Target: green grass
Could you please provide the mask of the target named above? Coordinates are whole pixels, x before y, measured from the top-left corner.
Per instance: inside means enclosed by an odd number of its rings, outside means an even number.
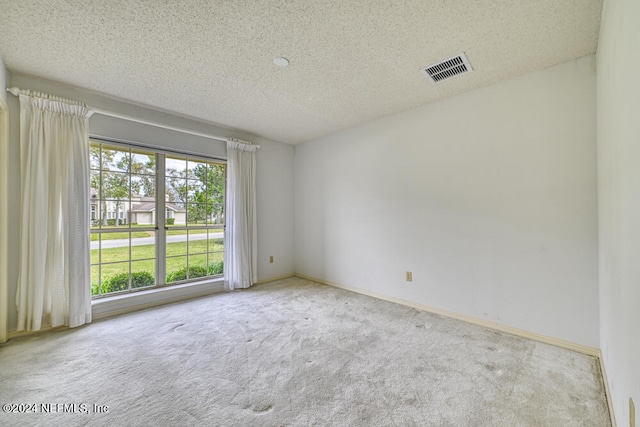
[[[102,240],[106,240],[129,239],[129,229],[144,228],[153,228],[153,225],[143,225],[133,224],[130,226],[103,226],[102,230],[113,230],[122,229],[128,231],[115,232],[101,233],[102,237]],[[154,237],[154,231],[132,231],[131,234],[132,238]],[[91,241],[98,241],[100,233],[93,233],[90,235]],[[100,226],[92,226],[90,230],[100,230]]]
[[[114,232],[112,233],[101,233],[102,237],[102,240],[129,239],[129,232]],[[136,231],[131,233],[131,237],[136,238],[153,237],[155,232],[149,231]],[[91,241],[98,241],[99,237],[99,234],[95,233],[90,235],[91,237]]]
[[[168,236],[177,235],[183,235],[187,234],[187,230],[176,230],[169,228],[170,229],[166,232]],[[209,229],[210,232],[215,233],[224,233],[224,229]],[[205,230],[200,229],[203,231]]]
[[[128,273],[129,265],[128,260],[131,255],[131,261],[132,272],[147,272],[155,277],[155,245],[138,246],[102,249],[91,250],[91,264],[102,262],[102,282],[119,274]],[[222,239],[209,239],[209,247],[207,247],[207,240],[197,240],[190,242],[187,255],[187,242],[167,243],[166,260],[166,268],[167,276],[175,277],[176,273],[187,267],[187,256],[190,269],[194,267],[206,268],[208,263],[223,261],[224,245]],[[92,289],[97,289],[99,269],[97,265],[91,265],[91,273]],[[159,283],[165,283],[161,279]]]

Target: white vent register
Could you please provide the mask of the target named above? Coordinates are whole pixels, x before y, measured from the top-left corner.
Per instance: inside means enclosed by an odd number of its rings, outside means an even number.
[[[469,73],[473,70],[467,58],[464,53],[463,53],[456,56],[422,69],[421,71],[434,83],[439,83],[459,75]]]

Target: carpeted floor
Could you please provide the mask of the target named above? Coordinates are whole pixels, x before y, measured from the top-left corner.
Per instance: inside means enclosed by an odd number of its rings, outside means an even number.
[[[85,327],[11,340],[0,347],[0,404],[25,404],[2,409],[38,411],[34,413],[0,413],[0,425],[23,426],[124,425],[292,426],[610,426],[602,381],[595,358],[293,277],[243,291],[219,294],[99,321]]]

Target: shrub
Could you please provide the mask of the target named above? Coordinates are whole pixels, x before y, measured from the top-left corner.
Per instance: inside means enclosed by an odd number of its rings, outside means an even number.
[[[175,218],[167,218],[166,220],[166,224],[169,225],[174,225],[175,221]]]
[[[98,283],[96,282],[92,282],[91,285],[91,294],[94,295],[98,295],[99,291],[98,290]]]
[[[187,275],[187,269],[185,268],[172,272],[167,273],[167,283],[175,282],[190,279],[207,276],[207,269],[202,266],[190,266],[188,270],[188,278]]]
[[[153,275],[148,272],[133,272],[131,281],[132,283],[132,288],[137,288],[141,287],[154,286],[155,284],[155,279]]]
[[[110,226],[115,226],[116,224],[116,219],[107,219],[107,225]]]
[[[129,273],[119,273],[104,280],[102,284],[102,292],[103,294],[120,291],[127,290],[129,282]],[[155,280],[152,274],[145,272],[135,272],[131,274],[131,284],[132,288],[151,286],[155,285]]]
[[[224,270],[223,263],[223,261],[214,261],[210,263],[208,267],[208,271],[209,275],[215,275],[222,274]]]
[[[128,289],[129,277],[129,273],[120,273],[113,276],[106,278],[102,283],[102,294],[107,293],[120,291]]]

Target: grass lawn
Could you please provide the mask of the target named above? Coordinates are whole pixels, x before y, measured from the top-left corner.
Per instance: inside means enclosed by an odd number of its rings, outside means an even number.
[[[167,231],[167,236],[178,235],[182,235],[187,234],[187,230],[177,230],[171,229],[171,226]],[[224,233],[224,229],[222,228],[220,229],[209,229],[210,232],[217,233]]]
[[[116,232],[106,233],[102,233],[102,240],[129,239],[129,226],[103,226],[102,230],[113,230],[122,229],[127,231]],[[154,237],[154,231],[131,231],[131,238],[135,238]],[[131,225],[131,229],[140,228],[152,228],[152,225],[139,225],[135,224]],[[98,233],[94,233],[90,235],[91,241],[96,241],[100,238]],[[100,226],[92,226],[90,230],[100,230]]]
[[[112,233],[102,233],[102,240],[129,239],[129,232],[114,232]],[[154,237],[154,232],[152,231],[136,231],[131,233],[131,237],[135,238]],[[98,241],[100,235],[96,233],[91,235],[91,241]]]
[[[91,250],[91,264],[102,262],[102,282],[120,273],[129,273],[129,259],[131,259],[131,272],[146,272],[155,277],[155,245],[136,246],[102,249],[101,254],[99,249]],[[194,267],[206,268],[213,262],[219,262],[223,261],[224,244],[222,239],[210,239],[208,240],[196,240],[189,242],[188,253],[187,255],[187,242],[179,242],[167,244],[166,256],[167,262],[166,268],[167,276],[187,267],[187,258],[190,269]],[[92,289],[97,287],[99,270],[98,265],[91,265],[91,273]]]

